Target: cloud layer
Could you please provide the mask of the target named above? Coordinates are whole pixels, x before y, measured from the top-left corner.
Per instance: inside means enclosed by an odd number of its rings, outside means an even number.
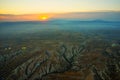
[[[31,14],[19,15],[5,14],[0,14],[0,21],[38,21],[40,16],[45,15],[49,16],[49,19],[73,19],[88,20],[94,20],[99,19],[100,20],[115,21],[120,21],[120,12],[77,12],[75,13],[71,13],[57,14],[52,13],[48,14]]]

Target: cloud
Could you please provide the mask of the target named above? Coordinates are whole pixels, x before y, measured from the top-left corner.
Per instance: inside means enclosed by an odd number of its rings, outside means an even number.
[[[56,14],[52,13],[54,14],[49,14],[49,13],[46,15],[50,16],[51,20],[53,18],[58,18],[69,19],[73,19],[88,20],[93,20],[97,19],[111,21],[120,21],[120,12],[119,11],[117,12],[83,12],[69,13],[60,14]],[[42,14],[31,14],[19,15],[5,14],[0,14],[0,21],[36,21],[40,19],[38,18],[40,15],[44,15]]]
[[[64,14],[59,16],[59,18],[74,18],[72,19],[76,18],[82,20],[91,20],[98,19],[110,21],[120,21],[120,12],[79,12],[75,13],[70,13]]]
[[[33,20],[37,20],[37,15],[32,15],[34,14],[28,15],[16,15],[4,14],[0,14],[0,21],[26,21]]]

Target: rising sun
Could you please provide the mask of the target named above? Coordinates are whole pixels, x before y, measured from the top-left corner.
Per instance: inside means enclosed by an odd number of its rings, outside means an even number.
[[[40,16],[39,19],[43,21],[44,21],[48,20],[48,16]]]

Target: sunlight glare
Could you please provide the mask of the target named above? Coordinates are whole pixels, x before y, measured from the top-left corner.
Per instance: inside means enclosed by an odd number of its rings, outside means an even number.
[[[48,16],[40,16],[40,20],[44,21],[48,20]]]

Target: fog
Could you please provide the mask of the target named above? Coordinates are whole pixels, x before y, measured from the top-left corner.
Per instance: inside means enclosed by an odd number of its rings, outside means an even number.
[[[98,20],[88,21],[72,20],[59,20],[61,19],[57,20],[43,21],[39,22],[41,21],[34,21],[18,22],[1,22],[0,25],[0,37],[6,37],[10,36],[8,37],[15,35],[17,36],[26,34],[30,35],[28,34],[41,33],[46,33],[54,31],[66,31],[66,32],[68,31],[75,32],[73,31],[78,32],[82,32],[91,33],[91,31],[98,31],[100,33],[105,30],[110,31],[108,30],[112,30],[114,34],[115,29],[116,30],[120,30],[120,23],[118,22],[102,21]]]

